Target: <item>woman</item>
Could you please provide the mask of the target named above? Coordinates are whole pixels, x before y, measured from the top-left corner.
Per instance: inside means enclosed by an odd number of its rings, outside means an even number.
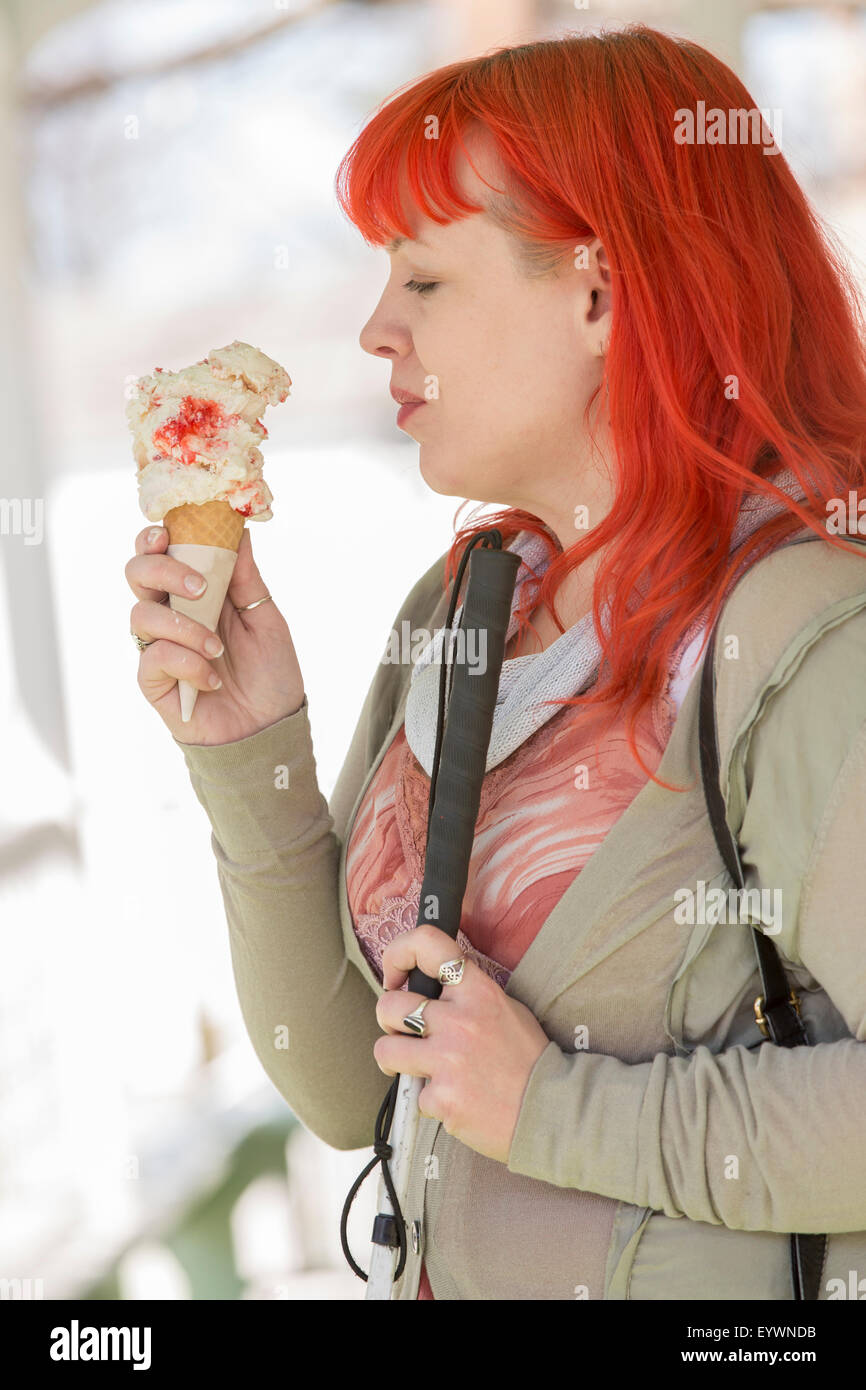
[[[485,518],[522,557],[458,943],[432,926],[417,927],[442,625],[469,524],[405,599],[391,631],[434,634],[412,665],[388,640],[329,807],[318,790],[303,679],[287,625],[268,595],[245,533],[220,627],[221,652],[201,625],[168,612],[162,600],[188,583],[190,568],[166,556],[165,530],[142,532],[126,574],[137,599],[130,627],[145,640],[138,683],[180,746],[212,827],[243,1017],[266,1071],[303,1122],[337,1148],[369,1145],[377,1110],[396,1071],[427,1077],[404,1215],[412,1239],[395,1298],[792,1298],[789,1233],[829,1233],[819,1297],[837,1297],[852,1268],[866,1272],[866,1034],[862,846],[866,823],[866,556],[827,520],[865,488],[866,372],[856,291],[767,131],[752,123],[738,142],[682,139],[688,112],[755,108],[730,69],[698,46],[638,27],[505,49],[436,71],[401,91],[373,116],[340,166],[339,200],[368,241],[389,251],[390,277],[360,344],[389,363],[400,423],[418,442],[421,473],[433,491],[506,506]],[[708,820],[699,771],[696,669],[720,613],[715,670],[723,790],[762,914],[728,919],[701,906],[728,879]],[[756,971],[749,920],[768,931],[801,998],[812,1047],[764,1046],[755,1022]],[[425,1008],[420,1040],[403,1023],[421,999],[404,988],[414,965],[433,975],[459,955],[464,973]],[[178,677],[203,690],[189,725],[179,722]]]

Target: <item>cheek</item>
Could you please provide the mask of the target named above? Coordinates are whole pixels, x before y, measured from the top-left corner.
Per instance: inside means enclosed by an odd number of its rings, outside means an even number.
[[[436,374],[441,378],[443,396],[446,382],[453,393],[468,393],[485,383],[498,359],[497,340],[501,332],[497,314],[480,310],[476,303],[469,310],[465,305],[443,300],[439,305],[431,304],[423,321],[413,325],[412,337],[414,349],[427,374]]]
[[[500,448],[504,439],[517,446],[546,445],[547,431],[575,427],[585,400],[579,363],[574,361],[574,344],[560,315],[540,312],[538,304],[497,300],[479,311],[476,305],[472,312],[449,313],[445,304],[424,324],[419,324],[413,336],[415,350],[423,369],[425,385],[435,377],[440,397],[431,402],[431,417],[423,422],[425,430],[435,429],[437,423],[455,433],[451,445],[463,439]]]

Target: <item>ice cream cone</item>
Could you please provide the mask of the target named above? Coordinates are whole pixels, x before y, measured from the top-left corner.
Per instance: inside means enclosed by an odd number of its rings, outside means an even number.
[[[246,519],[226,501],[217,500],[199,504],[188,503],[174,508],[166,513],[164,523],[169,532],[170,543],[187,543],[209,545],[227,549],[237,552]]]
[[[170,594],[170,607],[199,621],[212,631],[216,631],[236,561],[238,548],[244,527],[244,518],[225,501],[213,501],[201,505],[187,504],[175,508],[166,513],[164,522],[169,534],[168,554],[189,565],[204,576],[208,582],[204,594],[197,598]],[[179,687],[182,721],[187,723],[192,716],[198,692],[197,688],[184,680],[179,680]]]

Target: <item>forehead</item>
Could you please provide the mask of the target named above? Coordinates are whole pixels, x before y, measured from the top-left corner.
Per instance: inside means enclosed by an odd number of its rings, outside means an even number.
[[[462,197],[485,209],[495,195],[503,191],[502,168],[491,140],[483,130],[471,129],[463,135],[466,155],[461,148],[455,149],[453,170],[454,180]],[[442,237],[454,223],[439,224],[425,215],[409,201],[404,188],[402,196],[404,213],[413,232],[411,239],[399,234],[384,248],[391,256],[404,246],[435,251]]]

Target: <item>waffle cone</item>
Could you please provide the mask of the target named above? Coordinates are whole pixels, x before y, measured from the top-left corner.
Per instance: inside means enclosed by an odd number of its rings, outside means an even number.
[[[170,544],[197,544],[215,546],[237,552],[246,519],[225,501],[218,500],[199,504],[188,503],[172,509],[165,514],[164,523],[168,531]]]

